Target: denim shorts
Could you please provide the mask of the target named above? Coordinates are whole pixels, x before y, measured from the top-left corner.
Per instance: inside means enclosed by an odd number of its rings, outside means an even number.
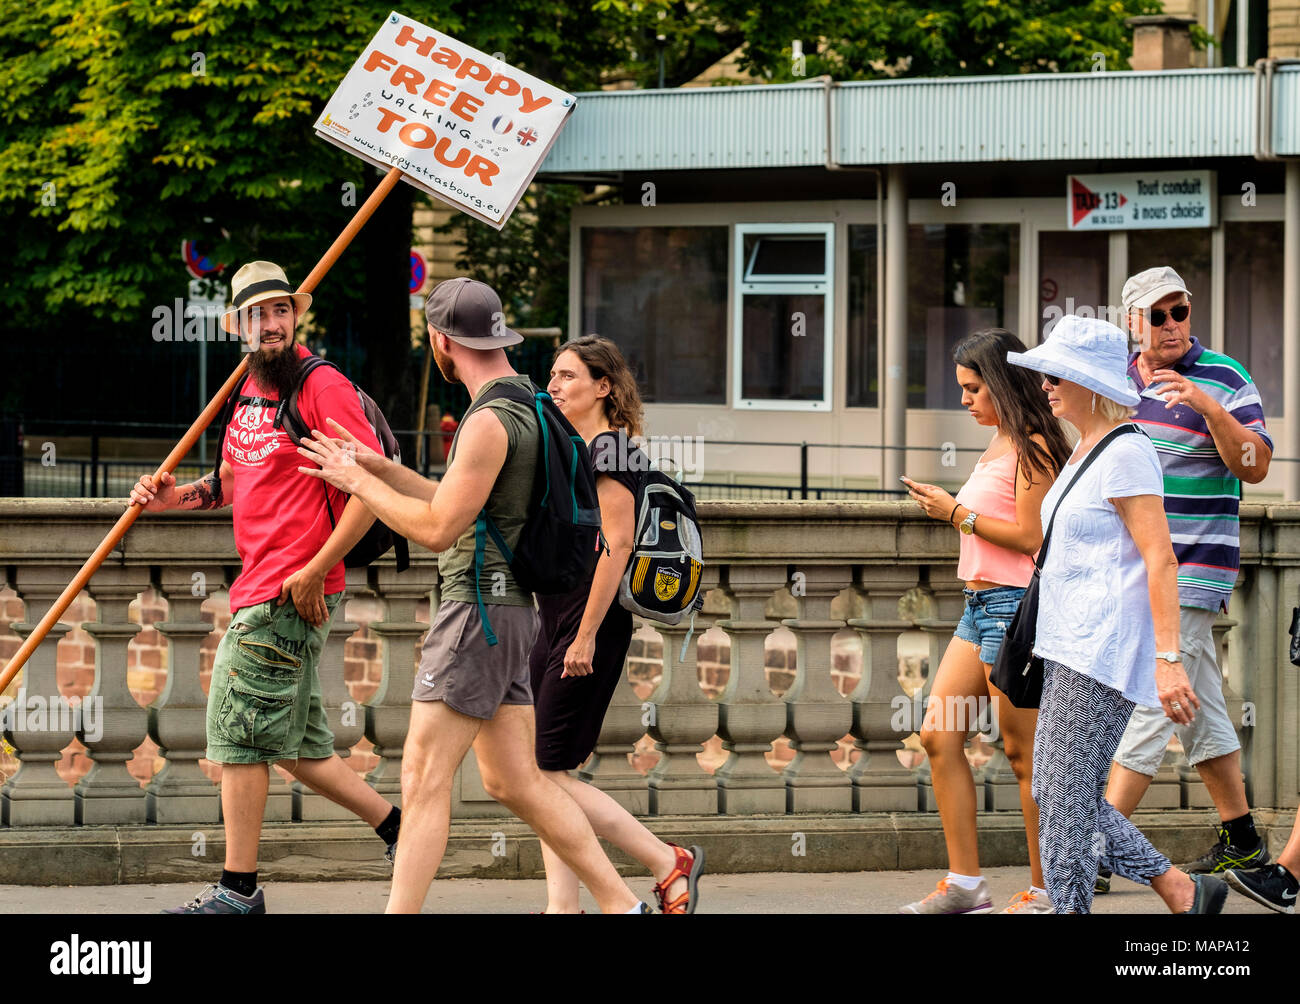
[[[334,739],[324,711],[317,666],[335,611],[343,595],[342,591],[324,597],[331,618],[317,628],[301,619],[291,599],[278,606],[274,599],[237,610],[216,652],[207,705],[207,758],[214,763],[231,764],[272,763],[279,760],[326,759],[334,753]]]
[[[999,586],[977,591],[968,588],[963,590],[966,602],[963,614],[955,629],[954,636],[979,646],[979,657],[981,662],[990,665],[995,663],[1005,634],[1014,616],[1026,588],[1007,586]]]

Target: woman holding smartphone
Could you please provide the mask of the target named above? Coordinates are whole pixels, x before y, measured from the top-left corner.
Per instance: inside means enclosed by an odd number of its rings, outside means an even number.
[[[930,517],[947,522],[961,532],[958,577],[965,581],[965,610],[936,673],[920,738],[929,758],[934,791],[944,829],[950,872],[926,898],[900,908],[902,913],[953,914],[993,912],[993,901],[979,869],[974,780],[963,748],[976,721],[968,720],[969,697],[980,703],[991,700],[1007,756],[1019,784],[1031,870],[1031,888],[1014,896],[1002,913],[1052,913],[1039,858],[1037,808],[1031,792],[1033,748],[1037,710],[1016,708],[988,679],[1005,634],[1032,574],[1033,556],[1042,544],[1041,502],[1070,453],[1069,443],[1031,374],[1007,362],[1007,352],[1025,352],[1024,343],[1003,328],[976,331],[959,343],[953,353],[963,404],[977,423],[994,429],[993,439],[956,499],[937,486],[905,480],[910,495]]]
[[[656,877],[655,891],[663,914],[695,913],[704,857],[701,847],[684,848],[660,840],[608,794],[570,775],[593,751],[609,704],[622,673],[633,630],[632,616],[616,599],[634,544],[638,472],[647,469],[650,461],[628,438],[641,435],[643,410],[635,379],[616,345],[604,337],[588,336],[561,345],[552,367],[548,393],[589,446],[597,483],[603,535],[608,546],[599,559],[591,581],[564,595],[538,597],[541,626],[530,659],[536,726],[536,754],[540,768],[578,803],[597,834],[643,863]],[[548,897],[547,913],[578,913],[578,878],[543,841]]]

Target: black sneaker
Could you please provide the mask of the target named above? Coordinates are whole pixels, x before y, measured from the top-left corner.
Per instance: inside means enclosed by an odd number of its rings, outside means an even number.
[[[1094,890],[1094,894],[1105,894],[1110,892],[1112,872],[1099,866],[1097,875],[1095,879]]]
[[[1279,863],[1271,867],[1248,871],[1227,870],[1224,874],[1224,879],[1235,890],[1255,901],[1277,912],[1294,915],[1297,896],[1297,879]]]
[[[1229,869],[1242,870],[1256,869],[1268,865],[1270,858],[1265,843],[1261,838],[1253,848],[1241,847],[1229,843],[1226,829],[1221,827],[1217,831],[1219,840],[1207,853],[1200,858],[1181,867],[1189,874],[1214,874],[1223,872]]]
[[[1203,874],[1190,875],[1195,887],[1194,900],[1190,909],[1184,912],[1188,914],[1221,914],[1227,896],[1228,888],[1223,879]]]
[[[220,884],[214,884],[207,887],[195,900],[179,907],[162,911],[167,914],[266,914],[263,890],[259,885],[253,896],[245,896]]]

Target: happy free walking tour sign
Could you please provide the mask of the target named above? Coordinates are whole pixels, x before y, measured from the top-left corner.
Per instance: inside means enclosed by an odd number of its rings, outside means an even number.
[[[512,212],[575,107],[576,99],[542,80],[403,15],[391,13],[325,106],[314,127],[319,136],[382,169],[400,168],[404,181],[500,230]]]

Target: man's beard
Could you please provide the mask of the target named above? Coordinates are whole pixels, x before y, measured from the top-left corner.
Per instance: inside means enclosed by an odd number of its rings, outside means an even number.
[[[286,400],[294,388],[301,361],[296,350],[296,343],[286,340],[276,352],[269,353],[260,348],[249,355],[249,369],[252,376],[263,389],[275,391],[279,400]]]
[[[432,346],[434,359],[441,374],[449,383],[460,383],[461,381],[454,362],[449,354],[442,353],[434,342]]]

